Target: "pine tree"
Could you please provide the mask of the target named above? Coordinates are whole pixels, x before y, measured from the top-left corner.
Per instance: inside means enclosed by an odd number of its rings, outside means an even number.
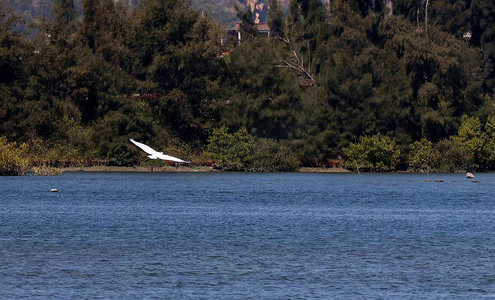
[[[52,38],[61,39],[65,39],[69,35],[75,32],[77,29],[76,19],[77,15],[75,7],[73,0],[55,0],[53,7],[54,20],[53,25],[53,32],[55,36]]]
[[[100,13],[100,8],[101,4],[99,0],[83,0],[83,13],[82,34],[86,39],[89,47],[94,51],[96,47],[97,34],[99,34],[100,28],[99,24],[102,20],[101,19],[102,17]]]
[[[268,24],[270,28],[271,35],[277,38],[285,38],[285,23],[284,16],[283,12],[279,6],[278,0],[270,0],[269,4],[268,17]]]

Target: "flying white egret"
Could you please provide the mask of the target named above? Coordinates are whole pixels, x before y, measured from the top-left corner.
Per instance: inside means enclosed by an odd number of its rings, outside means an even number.
[[[149,155],[147,156],[151,159],[159,159],[183,163],[190,163],[188,162],[175,157],[163,154],[163,152],[158,152],[153,149],[150,147],[142,143],[138,142],[131,138],[130,141]]]

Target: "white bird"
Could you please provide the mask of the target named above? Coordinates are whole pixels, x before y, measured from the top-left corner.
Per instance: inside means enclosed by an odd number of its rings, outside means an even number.
[[[153,149],[150,147],[142,143],[136,141],[131,138],[130,141],[145,152],[149,154],[148,157],[151,159],[159,159],[177,162],[186,163],[190,163],[188,162],[175,157],[163,154],[163,152],[158,152]]]

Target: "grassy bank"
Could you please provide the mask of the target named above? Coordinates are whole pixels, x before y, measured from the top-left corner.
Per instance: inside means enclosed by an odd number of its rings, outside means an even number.
[[[125,167],[109,166],[77,167],[70,167],[60,169],[64,172],[222,172],[207,166],[196,166],[192,165],[190,166],[180,166],[176,167],[172,166],[155,167],[145,166]],[[341,168],[310,168],[306,167],[300,169],[299,172],[310,173],[345,173],[351,171]]]
[[[91,167],[74,167],[62,168],[62,172],[214,172],[219,171],[210,167],[204,166],[176,166],[178,167],[170,166],[155,167],[147,166],[124,167],[112,166],[93,166]]]

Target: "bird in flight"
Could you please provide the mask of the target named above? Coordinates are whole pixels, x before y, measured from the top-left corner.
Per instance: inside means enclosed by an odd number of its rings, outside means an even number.
[[[138,142],[131,138],[130,141],[149,155],[147,156],[151,159],[159,159],[183,163],[190,163],[188,162],[175,157],[163,154],[163,152],[158,152],[153,149],[150,147],[142,143]]]

